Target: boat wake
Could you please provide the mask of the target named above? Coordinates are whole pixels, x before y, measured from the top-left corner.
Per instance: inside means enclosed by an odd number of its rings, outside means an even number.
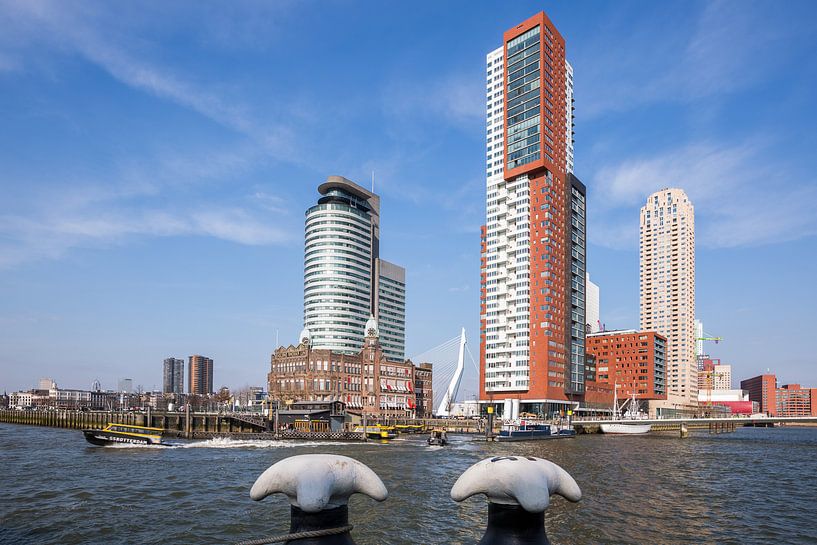
[[[207,440],[173,445],[179,448],[259,448],[261,449],[274,448],[313,447],[346,445],[351,443],[327,441],[300,441],[262,440],[234,439],[227,437],[218,437]]]

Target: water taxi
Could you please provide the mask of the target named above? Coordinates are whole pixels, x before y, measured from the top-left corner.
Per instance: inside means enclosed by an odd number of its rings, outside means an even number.
[[[116,444],[133,444],[162,445],[162,437],[163,429],[150,427],[129,425],[113,423],[109,423],[102,429],[86,429],[82,430],[86,440],[93,445],[104,446]]]
[[[448,443],[447,432],[443,429],[433,429],[430,436],[427,440],[428,445],[433,446],[444,446]]]
[[[425,426],[421,425],[405,424],[398,424],[393,427],[400,433],[421,433],[425,430]]]
[[[361,433],[365,432],[368,438],[384,440],[393,439],[397,437],[397,433],[392,426],[369,425],[364,428],[363,426],[356,426],[353,431],[356,433]]]

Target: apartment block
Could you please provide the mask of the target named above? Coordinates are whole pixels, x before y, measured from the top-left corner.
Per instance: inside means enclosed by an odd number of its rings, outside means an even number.
[[[642,400],[663,400],[667,398],[666,385],[666,371],[667,339],[662,335],[652,331],[620,330],[587,334],[587,352],[595,357],[596,373],[596,382],[609,384],[617,389],[619,398],[625,398],[635,394],[636,398]]]
[[[483,403],[502,401],[500,412],[510,406],[512,413],[554,414],[582,401],[585,389],[586,257],[586,188],[573,174],[573,69],[566,60],[564,39],[543,11],[504,32],[502,45],[486,55],[486,224],[481,228],[480,355],[480,398]]]
[[[199,355],[191,355],[188,359],[188,393],[198,395],[207,395],[213,393],[213,359]]]
[[[695,242],[694,207],[683,190],[675,188],[666,188],[650,195],[640,213],[640,331],[656,331],[667,339],[667,389],[668,401],[673,404],[696,405],[698,396],[698,369],[696,357],[695,310]]]

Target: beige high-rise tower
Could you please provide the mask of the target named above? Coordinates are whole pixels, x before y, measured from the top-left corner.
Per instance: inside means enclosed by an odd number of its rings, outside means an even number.
[[[650,195],[640,213],[640,330],[645,331],[655,331],[666,337],[668,342],[666,386],[668,397],[668,406],[676,404],[697,404],[698,386],[695,350],[695,250],[694,207],[683,190],[675,188],[666,188]]]

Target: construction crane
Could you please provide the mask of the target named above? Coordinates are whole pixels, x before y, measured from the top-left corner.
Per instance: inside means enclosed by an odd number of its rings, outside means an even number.
[[[696,337],[696,357],[699,373],[703,372],[706,373],[707,406],[708,406],[710,413],[712,409],[712,393],[713,379],[717,377],[723,376],[723,373],[715,373],[714,370],[705,371],[703,368],[703,360],[702,358],[703,354],[698,353],[697,346],[698,348],[698,341],[711,341],[717,344],[724,339],[722,337],[708,336],[704,332],[704,337]]]
[[[700,357],[702,354],[697,353],[697,341],[714,341],[716,345],[717,344],[724,339],[721,337],[703,336],[705,337],[699,337],[695,338],[696,344],[696,358]]]

